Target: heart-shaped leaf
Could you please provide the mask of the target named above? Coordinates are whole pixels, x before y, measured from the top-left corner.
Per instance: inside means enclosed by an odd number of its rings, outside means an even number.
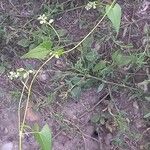
[[[52,138],[51,131],[48,125],[46,124],[39,133],[39,130],[38,132],[39,128],[36,124],[35,129],[35,133],[34,134],[35,138],[39,144],[42,150],[52,150]]]
[[[120,5],[117,3],[113,6],[115,7],[110,8],[111,6],[110,5],[106,5],[106,9],[107,17],[109,18],[113,25],[117,33],[118,33],[120,28],[121,18],[122,13]]]
[[[52,44],[53,43],[49,41],[45,41],[39,45],[35,48],[30,50],[29,52],[22,56],[22,58],[30,58],[41,59],[45,59],[46,55],[47,57],[51,51]]]

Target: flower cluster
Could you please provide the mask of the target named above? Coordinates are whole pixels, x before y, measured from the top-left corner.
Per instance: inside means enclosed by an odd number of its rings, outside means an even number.
[[[38,18],[38,19],[40,22],[40,24],[50,24],[54,22],[54,21],[55,20],[51,19],[48,21],[47,22],[48,19],[46,15],[44,13],[42,16],[41,14]]]
[[[86,10],[90,10],[91,8],[96,9],[96,4],[97,6],[96,2],[88,2],[88,3],[85,7]]]
[[[14,71],[9,72],[9,75],[8,76],[10,80],[11,80],[19,78],[27,79],[25,78],[29,77],[29,74],[33,74],[36,72],[32,70],[25,70],[24,68],[20,68],[15,71],[17,72],[12,72]]]

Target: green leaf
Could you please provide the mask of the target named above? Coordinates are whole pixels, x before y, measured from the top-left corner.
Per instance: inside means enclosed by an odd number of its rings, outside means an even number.
[[[101,61],[94,66],[93,71],[94,72],[98,72],[105,68],[106,68],[106,61],[102,61],[104,60]]]
[[[39,144],[42,150],[52,150],[52,138],[51,131],[48,125],[46,124],[42,129],[40,132],[38,132],[39,128],[37,124],[35,127],[35,133],[34,134],[35,138]]]
[[[4,73],[5,71],[5,67],[1,65],[0,66],[0,75]]]
[[[137,54],[131,55],[132,63],[138,65],[136,66],[140,67],[145,64],[146,64],[145,59],[145,55],[142,53]]]
[[[82,44],[83,48],[87,48],[85,49],[91,48],[91,47],[93,40],[93,36],[92,35],[88,37]]]
[[[117,51],[116,52],[112,54],[112,59],[114,64],[120,66],[120,67],[126,65],[127,65],[132,61],[130,56],[126,56]]]
[[[30,50],[29,52],[22,56],[22,58],[30,58],[41,59],[45,59],[45,57],[49,55],[51,51],[52,44],[53,43],[49,41],[45,41],[39,45],[35,48]]]
[[[19,40],[17,44],[25,48],[29,46],[31,42],[27,39],[23,38],[25,39],[21,39],[20,42]]]
[[[80,70],[82,72],[84,70],[82,60],[80,59],[76,62],[75,67],[75,69]]]
[[[81,53],[82,53],[84,57],[90,49],[91,51],[91,46],[93,42],[94,39],[92,35],[88,37],[82,44],[82,49]]]
[[[92,52],[87,53],[85,57],[86,57],[87,60],[91,62],[95,62],[98,58],[98,54],[94,51],[90,51]]]
[[[146,95],[145,99],[149,102],[150,102],[150,97],[147,97]]]
[[[144,117],[145,119],[150,117],[150,113],[147,113]]]
[[[77,98],[79,98],[81,93],[81,87],[79,86],[75,86],[71,91],[71,93],[72,97]]]
[[[76,77],[71,78],[71,81],[73,85],[77,85],[80,84],[81,80],[81,77],[74,76]]]
[[[111,6],[110,5],[106,5],[106,9],[107,17],[109,18],[113,25],[117,33],[118,33],[120,28],[121,18],[122,13],[120,5],[117,3],[116,3],[113,8],[110,9]]]

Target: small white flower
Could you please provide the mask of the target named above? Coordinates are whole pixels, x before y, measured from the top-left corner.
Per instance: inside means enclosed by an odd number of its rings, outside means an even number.
[[[41,19],[40,24],[45,24],[46,22],[46,20],[42,20]]]
[[[18,78],[19,76],[20,75],[16,74],[15,73],[14,78]]]
[[[12,75],[15,73],[11,71],[9,74]]]
[[[34,71],[32,70],[27,71],[30,73],[34,73]]]
[[[11,81],[13,79],[12,75],[8,75],[8,77]]]
[[[90,10],[92,8],[90,4],[89,6],[89,2],[85,7],[86,10]]]
[[[38,20],[40,20],[40,24],[45,24],[47,22],[47,18],[45,14],[41,15],[38,17]]]
[[[40,20],[43,19],[42,15],[41,15],[36,19]]]
[[[49,20],[49,24],[53,23],[54,21],[55,20],[51,19]]]
[[[89,2],[85,7],[86,10],[90,10],[91,8],[96,9],[96,2]]]
[[[16,79],[20,77],[21,78],[25,79],[25,78],[29,77],[29,74],[33,74],[36,72],[33,70],[27,70],[23,68],[20,68],[15,71],[17,72],[10,71],[8,77],[9,79],[10,77],[10,80]]]
[[[20,76],[19,72],[12,72],[12,71],[8,73],[11,74],[7,76],[11,79],[9,80],[11,80],[15,78],[18,78]]]
[[[27,72],[23,74],[23,78],[26,79],[29,75],[29,73]]]
[[[13,78],[12,76],[8,76],[8,77],[11,81]]]
[[[96,2],[93,2],[93,9],[96,9]]]
[[[38,20],[47,20],[47,18],[45,14],[41,15],[38,17]]]
[[[18,76],[19,78],[20,74],[19,72],[18,72],[16,72],[16,76]]]
[[[24,68],[21,68],[17,69],[17,72],[20,72],[24,71]]]
[[[55,58],[57,58],[58,60],[59,56],[58,54],[57,54],[55,54]]]

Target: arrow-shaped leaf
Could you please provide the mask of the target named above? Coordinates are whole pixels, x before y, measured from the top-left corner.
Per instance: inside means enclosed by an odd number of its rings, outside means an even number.
[[[117,33],[118,33],[120,28],[121,18],[122,13],[120,5],[117,3],[116,3],[112,9],[110,5],[106,5],[106,9],[107,17],[109,18],[113,25]]]
[[[39,133],[37,130],[38,130],[38,126],[36,126],[35,133],[34,134],[35,138],[39,144],[42,150],[52,150],[52,138],[51,131],[48,125],[46,124]]]
[[[48,55],[51,51],[52,43],[49,41],[45,41],[39,45],[35,48],[30,50],[29,52],[22,56],[22,58],[31,58],[40,59],[44,59],[47,55],[48,57]]]

